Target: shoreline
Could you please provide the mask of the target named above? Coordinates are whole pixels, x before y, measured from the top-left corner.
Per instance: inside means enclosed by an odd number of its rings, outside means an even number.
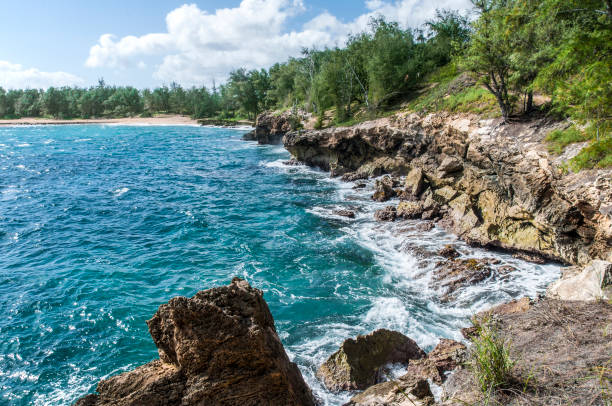
[[[68,120],[41,118],[27,118],[0,120],[0,126],[20,126],[43,125],[77,125],[100,124],[135,125],[183,125],[202,126],[198,121],[188,116],[176,115],[160,115],[153,117],[133,117],[117,118],[95,119],[80,119]]]

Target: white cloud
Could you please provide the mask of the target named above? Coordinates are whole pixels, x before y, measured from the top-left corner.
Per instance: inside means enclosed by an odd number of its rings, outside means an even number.
[[[51,86],[63,86],[82,85],[84,81],[81,77],[65,72],[47,72],[41,71],[35,68],[25,68],[21,65],[11,63],[7,61],[0,61],[0,87],[7,88],[47,88]]]
[[[86,66],[94,68],[108,67],[117,69],[143,66],[143,59],[159,61],[153,76],[163,82],[175,81],[186,84],[210,83],[213,78],[224,79],[232,68],[245,67],[249,69],[267,67],[290,56],[297,56],[304,47],[322,48],[342,44],[350,33],[355,33],[365,29],[371,17],[381,15],[398,22],[404,27],[417,27],[434,15],[436,8],[466,9],[470,7],[470,0],[402,0],[396,1],[368,0],[364,3],[369,12],[345,23],[326,11],[303,25],[300,30],[287,30],[291,18],[306,10],[301,0],[243,0],[238,7],[219,9],[213,14],[199,9],[196,4],[184,5],[170,12],[166,17],[167,32],[117,38],[110,34],[102,35],[97,44],[91,47]]]

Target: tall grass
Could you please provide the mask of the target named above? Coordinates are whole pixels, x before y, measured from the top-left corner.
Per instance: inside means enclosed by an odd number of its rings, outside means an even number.
[[[516,363],[510,358],[509,349],[509,345],[499,334],[494,326],[490,322],[480,324],[478,335],[473,342],[471,368],[474,375],[482,392],[489,394],[493,393],[496,389],[509,386],[511,378],[511,371]]]

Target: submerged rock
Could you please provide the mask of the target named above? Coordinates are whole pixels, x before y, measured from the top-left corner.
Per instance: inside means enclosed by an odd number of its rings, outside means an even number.
[[[230,285],[198,292],[193,298],[177,297],[160,306],[152,319],[147,322],[150,333],[158,349],[160,359],[119,375],[100,381],[97,387],[98,394],[89,395],[77,401],[76,406],[129,406],[144,405],[151,406],[228,405],[251,406],[260,405],[314,405],[315,401],[297,366],[289,360],[276,332],[272,316],[260,290],[253,288],[245,281],[235,277]]]
[[[351,218],[351,219],[355,218],[355,212],[350,210],[342,209],[337,209],[339,210],[334,210],[333,209],[332,214],[344,217]]]
[[[450,300],[457,289],[475,284],[483,281],[492,275],[492,270],[487,259],[481,259],[472,258],[468,259],[451,259],[444,261],[438,262],[437,267],[434,271],[431,287],[441,287],[446,289],[445,295],[441,298],[444,302]]]
[[[327,361],[317,370],[317,375],[328,389],[333,391],[365,389],[383,380],[382,372],[386,364],[397,363],[406,365],[409,361],[424,358],[426,355],[413,340],[398,332],[381,329],[364,336],[360,335],[355,339],[346,339],[338,351],[331,355]]]

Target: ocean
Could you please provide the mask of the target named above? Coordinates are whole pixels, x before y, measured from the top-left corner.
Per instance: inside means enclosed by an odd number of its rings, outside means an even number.
[[[377,224],[372,213],[389,204],[372,202],[372,182],[359,191],[319,170],[283,163],[291,157],[281,146],[262,146],[240,139],[245,130],[184,126],[53,125],[47,126],[0,127],[0,315],[0,405],[67,405],[93,390],[99,380],[156,359],[157,353],[145,323],[159,306],[175,296],[191,296],[200,290],[229,283],[233,276],[245,277],[253,286],[263,290],[287,353],[299,366],[308,384],[325,405],[340,405],[352,395],[328,393],[315,378],[315,370],[347,338],[383,327],[403,332],[428,351],[443,337],[461,340],[460,328],[468,325],[469,316],[492,305],[527,295],[535,297],[560,275],[560,265],[538,265],[517,260],[510,255],[470,247],[438,228],[420,232],[418,220]],[[434,253],[450,242],[467,257],[493,257],[518,269],[503,277],[493,276],[480,284],[461,290],[454,302],[440,302],[440,291],[430,286],[433,268],[441,258]],[[334,215],[331,211],[342,208],[355,211],[355,220]]]

